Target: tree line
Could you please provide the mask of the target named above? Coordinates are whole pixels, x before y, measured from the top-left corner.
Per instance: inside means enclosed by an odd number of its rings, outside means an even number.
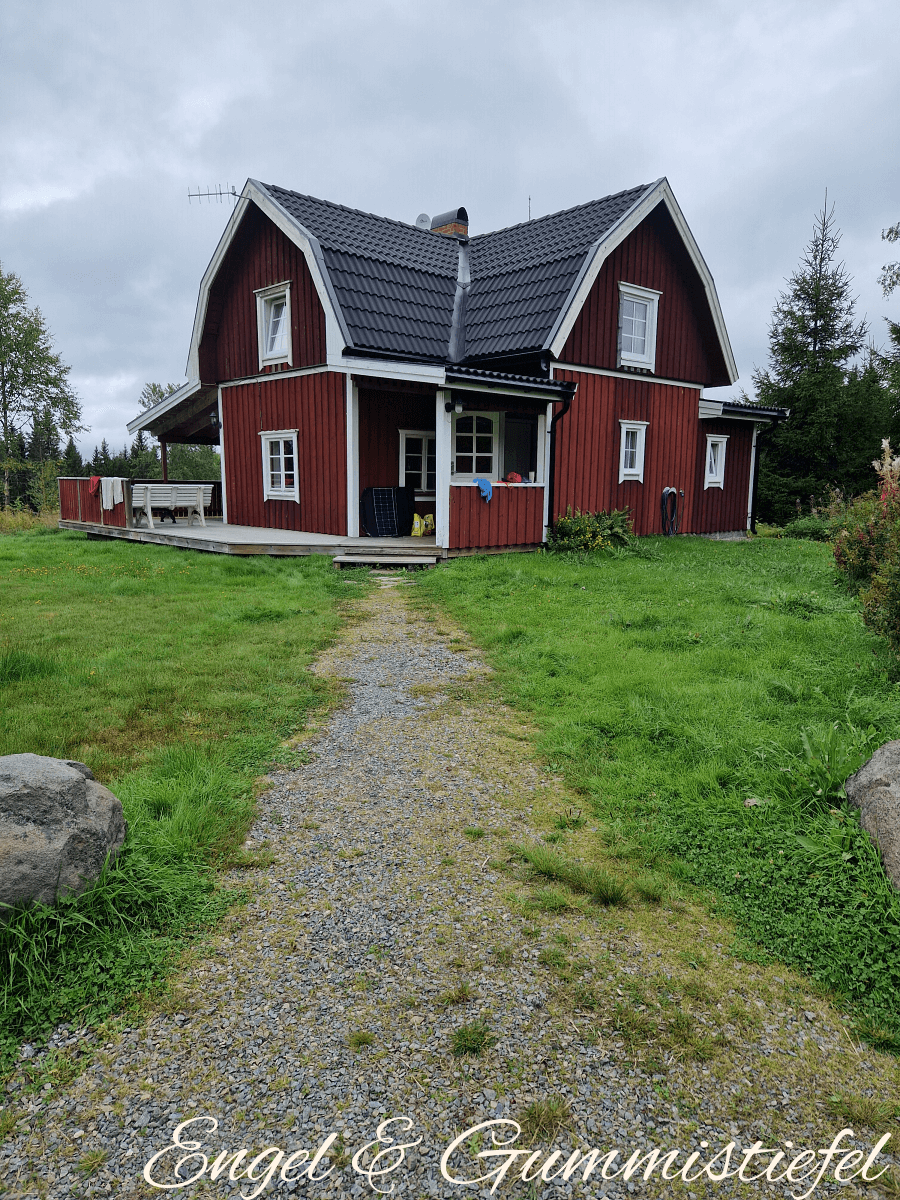
[[[27,292],[18,277],[0,266],[0,507],[7,509],[28,508],[38,512],[55,510],[58,503],[57,477],[61,476],[114,475],[136,479],[161,479],[162,473],[159,447],[140,431],[131,443],[115,453],[104,438],[90,458],[83,458],[75,442],[75,434],[87,432],[82,422],[82,406],[69,380],[70,369],[53,348],[50,334],[40,308],[29,308]],[[210,445],[169,445],[166,470],[170,479],[219,479],[220,457]],[[178,388],[176,384],[148,383],[136,399],[141,407],[150,407]]]

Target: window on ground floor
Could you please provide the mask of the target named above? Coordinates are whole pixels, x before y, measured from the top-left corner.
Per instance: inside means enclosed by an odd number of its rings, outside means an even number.
[[[704,489],[712,487],[724,488],[724,471],[726,447],[728,436],[722,435],[707,435],[707,442]]]
[[[475,478],[484,478],[494,481],[498,480],[499,458],[499,412],[464,412],[453,416],[451,478],[457,482],[471,481]]]
[[[649,422],[620,420],[620,442],[619,483],[629,480],[643,482],[646,430]]]
[[[425,495],[434,495],[436,487],[436,437],[435,432],[400,430],[400,469],[399,476],[400,486],[411,486],[419,493]]]
[[[292,500],[299,503],[299,491],[297,469],[297,430],[283,430],[279,431],[262,431],[261,436],[264,499]]]

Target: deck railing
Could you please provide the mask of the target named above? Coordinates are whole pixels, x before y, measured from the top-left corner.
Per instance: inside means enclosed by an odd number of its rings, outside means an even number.
[[[132,488],[134,484],[147,483],[160,484],[161,480],[123,480],[123,501],[117,504],[110,510],[103,510],[100,487],[93,496],[89,491],[90,477],[59,477],[60,520],[119,528],[133,528],[132,503]],[[221,480],[168,481],[182,485],[212,485],[211,505],[207,511],[207,516],[222,516],[222,497]]]
[[[505,485],[495,482],[491,501],[485,502],[477,486],[450,485],[450,549],[468,549],[539,545],[543,539],[544,486],[536,484]]]

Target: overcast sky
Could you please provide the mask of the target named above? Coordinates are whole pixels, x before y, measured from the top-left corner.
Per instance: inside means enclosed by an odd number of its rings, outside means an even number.
[[[881,241],[881,229],[900,220],[900,68],[900,6],[893,0],[632,0],[627,3],[568,0],[464,0],[435,4],[405,0],[339,0],[278,3],[99,0],[5,0],[0,7],[0,265],[20,275],[34,304],[41,306],[81,398],[88,430],[78,440],[88,452],[103,438],[121,448],[145,381],[182,382],[199,282],[230,213],[224,205],[188,203],[188,191],[258,179],[404,221],[466,205],[474,234],[512,224],[541,215],[666,175],[715,278],[743,385],[766,359],[768,320],[778,292],[798,261],[827,188],[843,238],[841,250],[877,344],[886,342],[885,314],[900,321],[900,293],[883,301],[875,279],[897,248]]]

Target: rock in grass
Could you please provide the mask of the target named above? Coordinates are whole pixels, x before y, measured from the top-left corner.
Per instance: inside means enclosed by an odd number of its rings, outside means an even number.
[[[126,827],[121,803],[108,789],[96,782],[90,769],[83,764],[31,754],[0,756],[0,905],[52,904],[62,896],[81,893],[98,877],[109,854],[115,857],[124,842]],[[1,921],[8,911],[0,908]]]
[[[848,801],[860,809],[860,823],[878,845],[886,873],[896,889],[900,890],[900,739],[884,745],[853,775],[846,781],[845,790]]]

